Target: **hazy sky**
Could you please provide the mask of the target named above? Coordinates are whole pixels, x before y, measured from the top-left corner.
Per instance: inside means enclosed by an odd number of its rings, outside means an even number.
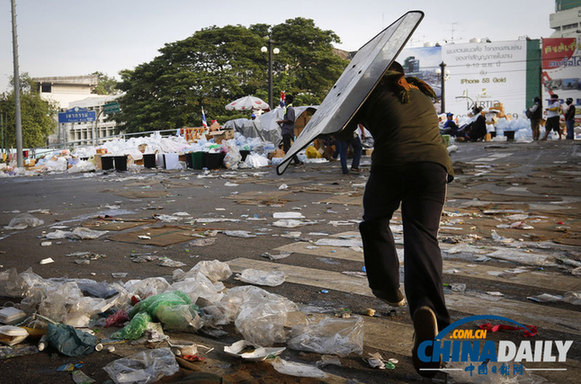
[[[425,17],[408,46],[421,46],[425,42],[452,41],[465,42],[474,37],[487,37],[494,41],[515,40],[524,34],[534,39],[548,36],[553,32],[549,27],[549,15],[554,12],[554,0],[490,0],[486,1],[460,0],[333,0],[285,1],[181,0],[16,0],[20,73],[28,72],[32,77],[85,75],[97,71],[116,77],[120,70],[132,68],[155,57],[163,44],[184,39],[204,27],[240,24],[246,26],[257,23],[278,24],[289,18],[300,17],[311,18],[319,28],[334,31],[342,41],[336,47],[353,52],[406,12],[415,9],[424,11]],[[1,0],[0,5],[0,91],[5,91],[13,74],[11,9],[9,0]]]

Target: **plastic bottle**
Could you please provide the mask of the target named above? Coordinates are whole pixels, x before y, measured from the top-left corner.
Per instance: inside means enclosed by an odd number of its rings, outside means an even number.
[[[48,339],[47,335],[43,335],[40,339],[38,345],[38,350],[40,351],[44,351],[48,346]]]

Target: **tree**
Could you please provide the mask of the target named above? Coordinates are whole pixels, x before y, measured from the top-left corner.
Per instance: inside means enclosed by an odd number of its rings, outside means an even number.
[[[97,71],[90,75],[96,76],[98,80],[98,84],[92,92],[93,94],[104,95],[108,95],[115,94],[119,92],[117,88],[117,80],[107,75]]]
[[[226,111],[224,106],[233,100],[246,95],[253,95],[266,99],[268,86],[268,57],[259,49],[266,44],[265,36],[271,35],[282,52],[275,58],[273,74],[275,91],[283,90],[296,95],[294,104],[313,104],[320,103],[347,63],[332,52],[332,42],[339,42],[338,37],[331,31],[325,31],[318,29],[310,19],[296,18],[274,27],[264,24],[253,25],[248,28],[241,26],[210,27],[198,31],[186,39],[167,44],[159,50],[160,54],[151,61],[140,65],[134,69],[121,71],[121,81],[117,87],[126,93],[119,100],[121,112],[115,115],[115,119],[126,132],[139,132],[201,125],[201,107],[203,106],[209,119],[216,119],[221,122],[236,117],[248,117],[248,113]]]
[[[31,78],[26,73],[21,76],[21,115],[23,147],[32,148],[45,146],[49,135],[54,132],[56,125],[55,115],[59,108],[48,101],[42,100]],[[14,91],[0,94],[0,112],[3,118],[3,137],[6,147],[11,148],[16,146],[14,93]]]

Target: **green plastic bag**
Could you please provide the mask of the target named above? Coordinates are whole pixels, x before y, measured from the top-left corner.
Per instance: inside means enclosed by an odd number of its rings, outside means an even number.
[[[147,328],[148,324],[152,319],[150,315],[145,312],[141,312],[134,316],[132,320],[122,329],[112,334],[110,338],[117,339],[122,339],[135,340],[141,337]]]
[[[86,332],[78,330],[69,325],[57,324],[49,324],[48,329],[48,341],[50,345],[64,355],[74,357],[82,355],[86,355],[92,353],[98,341],[96,337]]]
[[[129,317],[132,318],[137,314],[141,312],[147,312],[153,319],[157,319],[157,311],[162,306],[168,306],[187,305],[191,304],[191,301],[187,295],[180,291],[168,291],[157,295],[151,296],[137,303],[129,313]]]

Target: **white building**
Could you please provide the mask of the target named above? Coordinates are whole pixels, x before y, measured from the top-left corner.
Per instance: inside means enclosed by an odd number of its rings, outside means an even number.
[[[92,144],[96,142],[102,142],[103,138],[115,134],[116,123],[112,121],[105,121],[107,116],[103,111],[103,106],[116,100],[120,95],[97,95],[92,93],[98,83],[98,76],[89,75],[85,76],[72,76],[52,77],[32,78],[38,85],[39,93],[42,99],[56,103],[60,111],[78,107],[96,111],[97,122],[68,123],[59,124],[57,132],[49,137],[49,144],[62,144],[66,143],[78,145]]]
[[[581,0],[555,0],[555,13],[551,14],[549,18],[550,22],[550,28],[554,29],[553,34],[549,37],[554,38],[579,37],[578,36],[581,32]]]
[[[93,122],[70,123],[60,124],[64,129],[64,134],[65,142],[73,143],[76,145],[89,145],[95,143],[101,143],[103,139],[112,136],[116,134],[115,129],[117,125],[115,121],[106,121],[108,116],[104,111],[103,106],[114,101],[122,95],[93,95],[83,99],[70,102],[67,109],[78,107],[96,111],[97,120]]]

